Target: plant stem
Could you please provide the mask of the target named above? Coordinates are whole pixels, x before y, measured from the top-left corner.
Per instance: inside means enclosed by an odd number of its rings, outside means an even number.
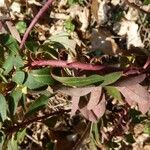
[[[30,32],[39,19],[49,7],[52,3],[54,1],[52,0],[48,0],[40,10],[34,18],[27,29],[24,35],[20,45],[20,49],[22,49],[25,43],[26,39],[27,39]]]

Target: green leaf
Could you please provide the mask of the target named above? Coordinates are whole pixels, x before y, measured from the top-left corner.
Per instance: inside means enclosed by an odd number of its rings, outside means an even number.
[[[0,37],[1,44],[9,49],[11,53],[12,52],[14,54],[18,54],[19,46],[16,40],[17,39],[14,39],[11,35],[7,34],[1,34]]]
[[[13,64],[15,63],[13,63],[15,58],[14,55],[10,54],[5,61],[2,67],[3,67],[4,71],[4,75],[7,75],[13,68]]]
[[[5,121],[7,117],[7,105],[5,97],[0,93],[0,116],[3,122],[4,121]]]
[[[25,45],[25,46],[27,49],[28,50],[32,52],[36,52],[38,50],[39,46],[39,44],[35,41],[27,41]]]
[[[150,122],[146,122],[144,125],[144,133],[149,135],[150,137]]]
[[[73,53],[77,53],[75,52],[76,42],[74,40],[70,39],[69,38],[69,34],[65,32],[61,32],[61,33],[56,34],[50,37],[49,40],[53,42],[57,42],[61,44],[68,50],[68,49],[72,50]]]
[[[68,0],[68,4],[71,6],[75,4],[83,4],[84,0]]]
[[[75,29],[75,25],[73,24],[71,19],[70,19],[66,20],[66,21],[64,25],[65,29],[70,32],[73,32]]]
[[[126,141],[131,144],[132,144],[136,141],[135,140],[133,136],[133,134],[129,133],[130,134],[126,134],[125,137]]]
[[[26,128],[21,130],[20,130],[16,133],[17,141],[17,142],[21,144],[23,141],[26,134]]]
[[[7,150],[18,150],[18,145],[17,141],[14,136],[14,134],[10,140],[9,140],[7,144],[9,144],[7,146]]]
[[[54,128],[54,127],[56,124],[59,118],[58,116],[53,116],[49,118],[44,121],[43,123],[50,128]]]
[[[93,137],[94,139],[92,140],[94,140],[96,145],[99,146],[97,145],[101,145],[101,144],[99,140],[100,140],[100,135],[99,130],[98,123],[93,123],[92,126],[92,131]]]
[[[50,69],[46,68],[41,68],[43,69],[32,70],[28,73],[28,77],[25,83],[23,84],[25,85],[30,89],[34,89],[42,87],[46,85],[50,85],[54,84],[54,81],[50,75]]]
[[[150,0],[144,0],[143,4],[145,5],[149,5],[150,4]]]
[[[21,85],[23,82],[25,78],[25,73],[22,71],[17,71],[13,77],[12,76],[12,81],[16,82],[16,83]]]
[[[118,100],[122,100],[122,97],[120,93],[115,87],[111,86],[106,86],[103,88],[105,88],[108,95],[113,97],[114,98]]]
[[[31,104],[28,111],[25,116],[28,117],[35,113],[41,109],[46,106],[49,100],[49,97],[45,96],[46,95],[41,95],[38,99]]]
[[[98,82],[103,82],[104,80],[104,78],[102,76],[98,75],[94,75],[87,77],[62,77],[56,76],[52,74],[52,77],[56,80],[68,86],[76,86],[78,87],[90,85]]]
[[[121,72],[114,72],[116,73],[111,73],[104,76],[104,82],[100,85],[105,86],[111,84],[115,82],[121,77],[123,73]]]
[[[19,67],[23,67],[24,65],[22,58],[21,59],[20,55],[16,55],[13,63],[14,63],[14,67],[15,66],[17,70],[21,68]]]
[[[4,75],[8,75],[8,73],[12,70],[15,65],[16,69],[20,69],[19,68],[24,66],[23,62],[20,56],[19,55],[15,56],[15,55],[11,53],[7,58],[4,63],[3,66],[2,66],[5,71],[4,70]]]
[[[12,99],[10,99],[10,110],[11,114],[15,115],[16,110],[20,99],[21,99],[22,95],[22,89],[19,87],[15,89],[11,94]]]
[[[16,29],[20,32],[18,33],[24,34],[26,30],[27,26],[25,22],[23,21],[19,21],[16,25]]]

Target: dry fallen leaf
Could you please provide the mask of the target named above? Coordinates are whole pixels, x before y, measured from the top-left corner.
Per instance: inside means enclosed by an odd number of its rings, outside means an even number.
[[[132,21],[130,20],[135,21],[139,18],[139,11],[136,9],[132,9],[134,8],[130,7],[126,15],[125,16],[126,19]]]
[[[98,24],[102,24],[106,23],[108,19],[107,15],[108,9],[108,5],[107,7],[106,1],[100,0],[98,0],[99,2],[98,16]]]
[[[74,5],[70,7],[67,11],[69,13],[71,18],[74,19],[75,17],[79,17],[79,21],[80,21],[82,25],[80,29],[81,31],[85,32],[89,24],[89,9],[86,7],[84,7],[84,8],[78,5]]]
[[[133,21],[123,20],[120,24],[121,26],[119,31],[118,34],[119,35],[124,36],[122,35],[127,35],[127,47],[129,50],[131,46],[143,48],[144,47],[144,43],[143,45],[140,35],[138,31],[138,24],[137,24]]]
[[[20,43],[21,42],[21,38],[19,33],[16,28],[11,21],[6,21],[6,24],[12,36]]]
[[[5,7],[6,6],[5,1],[6,0],[0,0],[0,7]]]
[[[15,12],[20,13],[21,11],[21,4],[18,2],[13,2],[11,6],[10,5],[10,9],[13,11],[11,12]]]
[[[119,53],[121,52],[118,47],[115,41],[111,36],[111,33],[103,28],[98,29],[100,30],[94,29],[92,31],[91,43],[92,45],[92,51],[94,50],[101,51],[106,54],[110,55],[114,55]]]

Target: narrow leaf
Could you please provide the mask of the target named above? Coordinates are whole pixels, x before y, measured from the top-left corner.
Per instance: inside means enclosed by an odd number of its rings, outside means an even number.
[[[19,42],[21,42],[21,38],[19,33],[16,28],[11,21],[6,21],[6,24],[12,36]]]
[[[86,95],[92,91],[94,87],[93,85],[92,87],[78,88],[64,88],[60,90],[59,91],[68,95],[73,96],[80,96],[78,97]]]
[[[45,104],[46,106],[49,100],[49,97],[48,97],[44,95],[43,95],[39,97],[36,101],[31,104],[27,113],[26,112],[26,117],[28,117],[35,113],[39,110],[43,108],[44,106],[45,108]]]
[[[140,74],[142,75],[139,75],[135,77],[128,77],[127,79],[123,79],[123,80],[115,84],[117,86],[122,87],[127,86],[131,86],[142,82],[145,78],[146,77],[145,74]]]
[[[10,99],[10,110],[11,114],[15,115],[16,111],[19,101],[20,100],[22,96],[22,92],[20,88],[19,87],[15,89],[11,94],[12,99]]]
[[[5,121],[7,117],[7,105],[5,97],[0,93],[0,114],[2,121]]]
[[[124,74],[121,72],[114,72],[116,73],[111,73],[104,76],[104,82],[100,85],[105,86],[111,84],[112,84],[118,80],[120,78],[122,78],[120,77]]]
[[[78,86],[76,87],[87,86],[95,83],[102,82],[104,81],[102,80],[104,80],[102,76],[98,75],[94,75],[87,77],[61,77],[53,75],[52,76],[53,78],[58,81],[68,86]]]

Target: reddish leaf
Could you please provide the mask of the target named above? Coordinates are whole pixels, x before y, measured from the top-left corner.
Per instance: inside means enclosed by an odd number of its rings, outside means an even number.
[[[146,77],[145,74],[141,74],[141,75],[134,77],[130,77],[119,82],[114,85],[121,87],[127,86],[131,86],[142,82],[145,78]]]
[[[93,88],[93,89],[91,93],[89,102],[87,106],[87,109],[91,110],[92,109],[97,105],[100,99],[102,88],[103,87],[97,87]]]
[[[81,114],[88,120],[94,122],[97,120],[97,119],[93,112],[92,111],[87,109],[87,106],[86,106],[81,109],[80,110]]]
[[[97,117],[98,119],[102,117],[105,112],[106,108],[106,106],[105,95],[103,94],[102,100],[100,102],[97,106],[94,106],[96,107],[92,109],[94,113]]]
[[[119,87],[115,87],[122,93],[126,100],[129,104],[129,105],[133,105],[133,104],[137,103],[139,107],[139,109],[143,114],[147,112],[149,110],[150,104],[150,95],[148,91],[143,87],[139,84],[133,84],[135,85],[124,86],[122,85],[121,87],[117,86]]]
[[[74,114],[75,116],[76,111],[77,111],[79,106],[78,106],[80,98],[79,96],[72,96],[72,105],[71,109],[72,107],[71,112],[71,118]]]
[[[104,93],[102,99],[98,105],[97,105],[91,110],[88,109],[86,105],[84,108],[80,109],[81,114],[87,119],[93,122],[95,122],[100,118],[102,117],[106,109],[106,105],[105,96]]]
[[[93,89],[94,88],[96,87],[84,87],[86,88],[65,88],[61,90],[58,90],[61,92],[71,96],[80,96],[78,97],[86,95],[92,91]]]
[[[70,88],[72,89],[66,88],[59,91],[68,95],[72,96],[72,105],[71,116],[75,115],[76,111],[79,109],[82,115],[87,119],[93,122],[94,122],[101,117],[104,113],[106,108],[105,100],[105,96],[104,93],[101,100],[100,100],[102,89],[102,87],[86,87],[82,88]],[[82,108],[79,108],[78,104],[81,96],[84,96],[90,93],[91,92],[90,100],[89,101],[88,105]]]

